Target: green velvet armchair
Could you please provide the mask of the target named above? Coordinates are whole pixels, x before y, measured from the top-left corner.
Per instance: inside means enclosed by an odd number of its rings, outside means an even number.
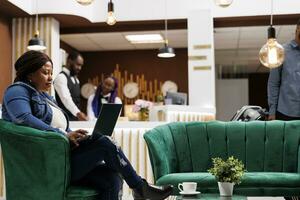
[[[218,192],[218,187],[215,178],[206,171],[212,166],[212,158],[217,157],[226,158],[233,155],[244,163],[247,171],[243,177],[241,185],[236,185],[233,193],[250,196],[300,196],[300,121],[272,121],[264,122],[260,121],[248,122],[227,122],[213,121],[211,122],[178,122],[160,126],[148,131],[144,135],[148,148],[155,181],[157,185],[171,184],[177,187],[178,183],[186,181],[194,181],[198,183],[198,190],[209,193],[214,193]],[[178,189],[173,191],[178,194]]]
[[[48,132],[42,131],[28,127],[20,126],[0,119],[0,139],[4,164],[6,187],[6,199],[11,200],[93,200],[98,199],[98,192],[90,188],[75,186],[70,186],[69,179],[70,181],[69,143],[67,138],[59,134],[52,132]]]

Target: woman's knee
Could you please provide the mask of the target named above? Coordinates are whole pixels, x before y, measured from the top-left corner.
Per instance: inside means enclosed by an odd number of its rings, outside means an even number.
[[[103,136],[102,137],[97,139],[96,141],[99,145],[103,147],[104,146],[110,149],[116,150],[117,148],[118,147],[114,144],[115,143],[110,140],[112,139],[107,138],[109,137]]]

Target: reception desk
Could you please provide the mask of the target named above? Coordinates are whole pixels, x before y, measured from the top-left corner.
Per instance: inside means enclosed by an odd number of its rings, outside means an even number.
[[[210,121],[215,119],[215,115],[216,111],[215,108],[207,108],[195,106],[181,105],[163,105],[159,106],[153,106],[150,110],[149,117],[150,121],[160,121],[173,122],[180,121],[184,122],[193,121]]]

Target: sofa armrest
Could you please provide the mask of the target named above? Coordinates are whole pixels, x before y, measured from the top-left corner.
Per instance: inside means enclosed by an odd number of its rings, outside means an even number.
[[[36,199],[61,200],[65,198],[66,189],[69,182],[69,144],[68,139],[59,133],[42,131],[28,127],[21,126],[0,120],[0,138],[3,157],[6,181],[7,199],[12,199],[16,200],[21,199]]]
[[[297,173],[300,173],[300,146],[298,146],[298,154],[297,167]]]
[[[161,177],[168,174],[176,172],[177,164],[177,160],[175,151],[174,142],[168,126],[161,126],[147,132],[144,134],[144,138],[147,144],[154,177],[155,182]]]

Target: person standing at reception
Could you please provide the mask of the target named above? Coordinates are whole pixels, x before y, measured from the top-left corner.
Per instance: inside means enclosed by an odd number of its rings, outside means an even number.
[[[119,200],[119,192],[122,186],[122,177],[133,191],[134,199],[139,200],[145,199],[162,200],[168,197],[172,192],[172,186],[165,186],[160,188],[152,186],[144,179],[138,175],[125,155],[120,147],[116,146],[109,137],[99,134],[80,142],[80,140],[86,137],[86,131],[81,129],[73,131],[69,129],[69,121],[62,109],[59,108],[53,98],[46,93],[51,89],[52,83],[53,64],[51,59],[44,53],[36,51],[28,51],[21,56],[15,63],[15,68],[17,72],[16,78],[13,84],[7,88],[4,95],[2,111],[4,120],[20,125],[42,130],[45,135],[50,131],[60,134],[68,139],[72,148],[70,148],[70,165],[71,175],[70,180],[71,184],[92,187],[99,191],[100,196],[99,200]],[[43,163],[47,166],[48,163]]]
[[[65,67],[63,67],[62,72],[58,74],[54,81],[54,87],[56,92],[55,96],[58,104],[68,115],[68,116],[71,121],[82,120],[88,120],[87,116],[82,112],[80,110],[80,85],[78,77],[84,63],[84,59],[83,59],[82,55],[77,52],[71,52],[67,59],[67,63]]]
[[[103,82],[98,86],[96,91],[94,95],[93,93],[88,99],[87,106],[87,113],[89,120],[95,120],[99,116],[101,105],[104,103],[109,103],[122,104],[121,98],[117,97],[118,89],[118,82],[116,78],[111,76],[105,78]]]
[[[272,69],[269,76],[268,83],[268,93],[269,115],[269,120],[275,120],[273,119],[284,120],[300,120],[300,20],[299,20],[296,27],[295,35],[295,39],[284,45],[285,55],[285,59],[283,63],[280,67]]]

